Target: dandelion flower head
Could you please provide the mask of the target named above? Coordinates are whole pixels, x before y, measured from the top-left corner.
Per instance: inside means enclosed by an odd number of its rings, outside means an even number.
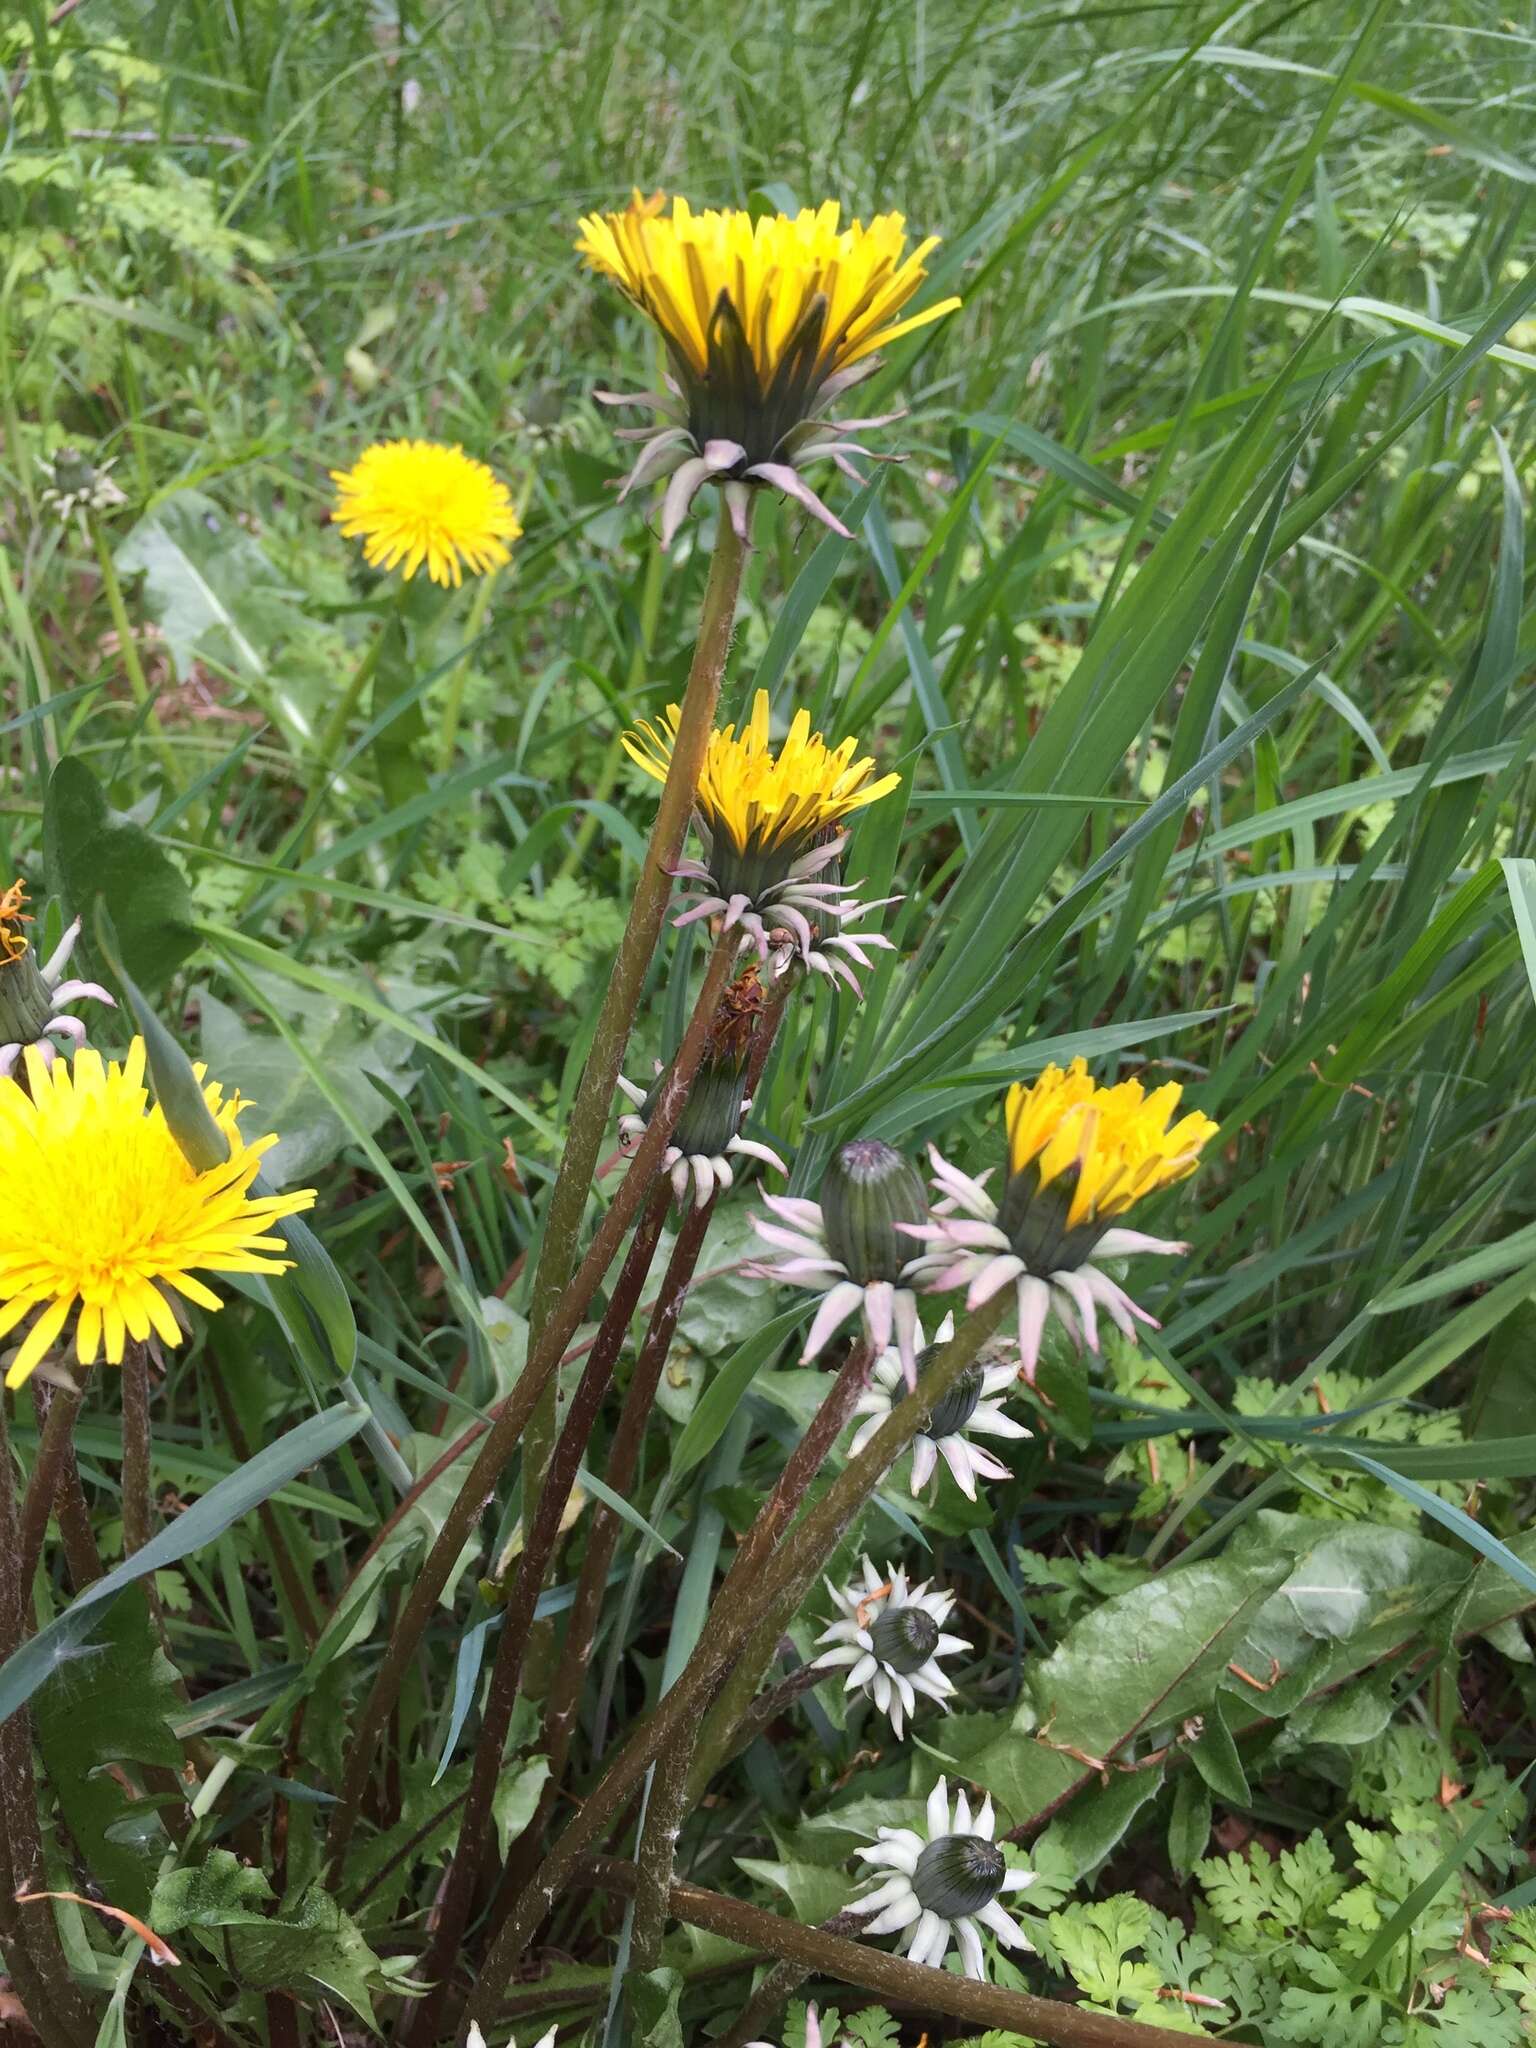
[[[331,517],[347,537],[363,539],[365,560],[374,567],[391,570],[398,566],[408,582],[424,564],[434,584],[460,586],[465,568],[475,575],[485,573],[510,561],[509,546],[522,532],[507,489],[487,466],[465,454],[461,447],[404,439],[375,444],[364,451],[350,470],[330,472],[339,494]]]

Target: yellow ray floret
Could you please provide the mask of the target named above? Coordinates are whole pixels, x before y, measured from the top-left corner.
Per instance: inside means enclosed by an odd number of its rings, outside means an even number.
[[[486,465],[466,455],[461,448],[417,440],[396,440],[367,447],[351,470],[329,472],[339,494],[331,517],[348,537],[363,537],[365,560],[387,570],[400,565],[407,581],[424,565],[435,584],[459,586],[464,567],[479,575],[510,561],[509,546],[522,532],[507,489]]]
[[[1141,1198],[1188,1175],[1196,1165],[1201,1150],[1219,1127],[1202,1113],[1192,1112],[1170,1123],[1183,1093],[1180,1084],[1169,1083],[1148,1094],[1134,1078],[1105,1088],[1093,1081],[1080,1057],[1065,1070],[1049,1064],[1032,1085],[1014,1084],[1005,1099],[1010,1176],[1033,1164],[1042,1187],[1074,1168],[1078,1172],[1068,1217],[1069,1225],[1122,1214]]]
[[[665,216],[663,194],[644,199],[637,191],[625,212],[585,216],[576,246],[594,269],[613,278],[694,372],[702,374],[708,366],[711,330],[722,293],[729,299],[742,326],[761,382],[766,387],[780,366],[787,344],[818,297],[826,299],[826,314],[817,357],[817,381],[856,362],[899,337],[946,315],[962,302],[954,296],[903,319],[898,316],[925,280],[924,262],[940,238],[930,237],[908,252],[904,216],[893,212],[841,227],[839,203],[758,219],[739,209],[694,213],[680,195]]]
[[[738,736],[732,723],[710,734],[695,804],[712,834],[724,832],[737,849],[783,847],[789,842],[813,844],[847,815],[885,795],[901,781],[894,772],[870,781],[876,764],[871,756],[854,759],[858,741],[848,736],[834,749],[810,729],[808,712],[799,709],[777,754],[771,748],[769,693],[756,692],[751,718]],[[675,703],[656,724],[640,720],[637,731],[623,735],[623,745],[632,759],[655,780],[666,781],[681,712]]]
[[[213,1311],[223,1305],[196,1273],[276,1272],[288,1266],[283,1237],[267,1234],[274,1220],[312,1206],[312,1189],[251,1198],[248,1192],[274,1136],[247,1142],[238,1131],[239,1097],[225,1098],[217,1082],[204,1085],[205,1100],[231,1150],[225,1163],[199,1174],[185,1159],[158,1105],[150,1106],[144,1084],[145,1046],[135,1037],[125,1062],[108,1064],[89,1048],[48,1067],[31,1047],[26,1052],[26,1085],[0,1077],[0,1336],[40,1310],[6,1377],[8,1387],[24,1383],[79,1306],[74,1349],[81,1364],[90,1365],[103,1350],[108,1363],[121,1364],[126,1339],[144,1340],[153,1332],[171,1346],[183,1335],[165,1289]]]

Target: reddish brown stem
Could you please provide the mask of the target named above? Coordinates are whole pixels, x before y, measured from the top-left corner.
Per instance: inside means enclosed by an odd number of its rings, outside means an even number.
[[[58,1500],[66,1464],[72,1462],[72,1432],[84,1395],[80,1386],[47,1385],[34,1376],[33,1397],[39,1425],[38,1444],[19,1514],[18,1538],[22,1597],[27,1599],[41,1555],[48,1520]]]
[[[653,1187],[555,1447],[510,1594],[490,1681],[457,1848],[438,1902],[436,1927],[419,1972],[434,1987],[417,2003],[403,2033],[407,2041],[424,2044],[433,2040],[479,1876],[492,1838],[492,1806],[540,1592],[580,1465],[637,1305],[665,1220],[673,1191],[664,1175]]]
[[[632,1221],[670,1138],[703,1055],[714,1011],[729,972],[736,936],[729,933],[716,945],[690,1025],[655,1103],[626,1178],[620,1186],[571,1285],[564,1292],[511,1397],[486,1436],[480,1452],[417,1575],[356,1724],[328,1842],[328,1861],[333,1872],[342,1866],[371,1773],[377,1745],[408,1668],[452,1570],[520,1440],[526,1425]]]
[[[759,1908],[694,1885],[674,1883],[667,1904],[674,1918],[820,1974],[925,2012],[969,2023],[971,2028],[998,2029],[1057,2048],[1168,2048],[1168,2031],[1084,2008],[1005,1989],[916,1963],[870,1945],[782,1919]],[[634,1864],[594,1857],[588,1866],[598,1887],[633,1897],[638,1882]]]

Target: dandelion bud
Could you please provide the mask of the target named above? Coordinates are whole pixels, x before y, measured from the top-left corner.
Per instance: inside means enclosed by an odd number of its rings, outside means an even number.
[[[95,463],[79,449],[65,446],[50,457],[39,457],[39,466],[46,480],[40,500],[65,521],[75,512],[108,512],[126,502],[124,493],[109,474],[113,462]]]
[[[920,1225],[927,1220],[928,1207],[922,1180],[915,1167],[898,1150],[879,1140],[860,1139],[839,1147],[825,1172],[820,1193],[826,1240],[832,1256],[841,1262],[858,1286],[898,1281],[913,1255],[913,1239],[896,1226],[900,1224]]]
[[[68,1005],[84,998],[115,1006],[110,993],[95,982],[64,978],[64,971],[81,928],[77,918],[49,960],[39,968],[32,948],[22,928],[33,920],[24,907],[28,894],[19,879],[0,893],[0,1077],[13,1073],[26,1049],[34,1046],[46,1066],[54,1059],[58,1043],[77,1049],[86,1040],[86,1025],[69,1013]]]
[[[946,1835],[928,1843],[919,1854],[911,1881],[921,1907],[949,1921],[978,1913],[1000,1895],[1006,1870],[1005,1856],[995,1842],[976,1835]]]

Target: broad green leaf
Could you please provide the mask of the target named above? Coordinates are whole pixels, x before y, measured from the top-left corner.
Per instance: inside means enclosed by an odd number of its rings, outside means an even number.
[[[201,1864],[167,1869],[156,1881],[148,1918],[155,1931],[168,1937],[186,1928],[214,1928],[237,1924],[264,1923],[269,1916],[261,1909],[274,1899],[271,1887],[262,1871],[244,1862],[227,1849],[213,1847]]]
[[[199,656],[252,682],[266,676],[275,646],[304,623],[293,592],[285,585],[261,547],[223,509],[199,490],[186,489],[175,492],[142,518],[118,546],[114,560],[124,577],[144,574],[144,604],[163,635],[179,680]]]
[[[70,911],[94,926],[98,905],[110,915],[124,966],[149,988],[160,987],[197,946],[191,897],[182,873],[141,824],[111,808],[93,773],[79,758],[67,755],[58,763],[49,781],[44,810],[46,857],[51,885]]]
[[[179,1706],[177,1675],[162,1652],[141,1586],[103,1612],[103,1626],[91,1650],[60,1664],[32,1698],[33,1726],[50,1784],[78,1851],[112,1903],[143,1915],[157,1869],[169,1842],[155,1798],[165,1787],[147,1788],[135,1766],[148,1764],[177,1773],[184,1759],[170,1723]],[[139,1778],[136,1797],[121,1780]]]

